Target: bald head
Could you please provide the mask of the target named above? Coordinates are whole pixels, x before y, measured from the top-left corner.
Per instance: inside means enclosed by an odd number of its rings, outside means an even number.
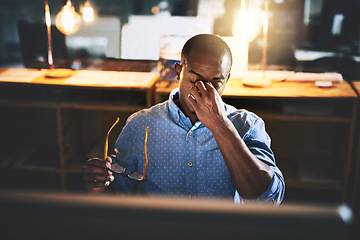
[[[181,61],[184,65],[188,59],[191,52],[194,51],[205,55],[211,57],[219,58],[221,59],[225,56],[229,58],[230,64],[230,68],[232,63],[232,55],[230,49],[226,43],[221,38],[211,34],[200,34],[191,38],[187,41],[183,47],[181,54]]]

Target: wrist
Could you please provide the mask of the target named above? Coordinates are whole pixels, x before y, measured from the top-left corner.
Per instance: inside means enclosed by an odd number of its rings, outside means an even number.
[[[212,122],[211,126],[208,127],[211,132],[212,132],[214,136],[219,136],[224,134],[232,128],[233,126],[232,122],[226,117],[224,118],[218,118]]]

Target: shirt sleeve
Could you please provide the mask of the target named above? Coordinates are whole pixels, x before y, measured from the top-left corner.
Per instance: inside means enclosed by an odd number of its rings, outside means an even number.
[[[257,200],[265,202],[271,202],[277,205],[281,203],[283,199],[285,190],[285,182],[282,173],[276,164],[274,155],[270,147],[271,140],[265,129],[265,124],[263,120],[254,114],[250,113],[246,118],[245,130],[243,133],[243,139],[245,143],[251,152],[260,160],[266,164],[272,169],[273,173],[273,177],[267,189]]]

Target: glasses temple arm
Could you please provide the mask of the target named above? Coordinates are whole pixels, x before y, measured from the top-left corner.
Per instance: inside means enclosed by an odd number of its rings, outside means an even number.
[[[111,127],[107,133],[106,140],[105,140],[104,155],[104,160],[106,160],[108,153],[108,141],[109,135],[111,131],[114,127],[119,121],[119,118],[117,118],[115,122]]]
[[[147,149],[147,143],[148,135],[149,127],[147,127],[146,130],[144,144],[144,150],[145,154],[144,163],[143,173],[143,177],[142,177],[144,181],[146,179],[147,171],[148,160]]]

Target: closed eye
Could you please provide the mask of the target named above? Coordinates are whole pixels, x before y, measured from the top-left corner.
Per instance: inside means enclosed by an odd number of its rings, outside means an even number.
[[[220,88],[222,85],[221,83],[216,83],[210,82],[212,85],[216,90]]]

